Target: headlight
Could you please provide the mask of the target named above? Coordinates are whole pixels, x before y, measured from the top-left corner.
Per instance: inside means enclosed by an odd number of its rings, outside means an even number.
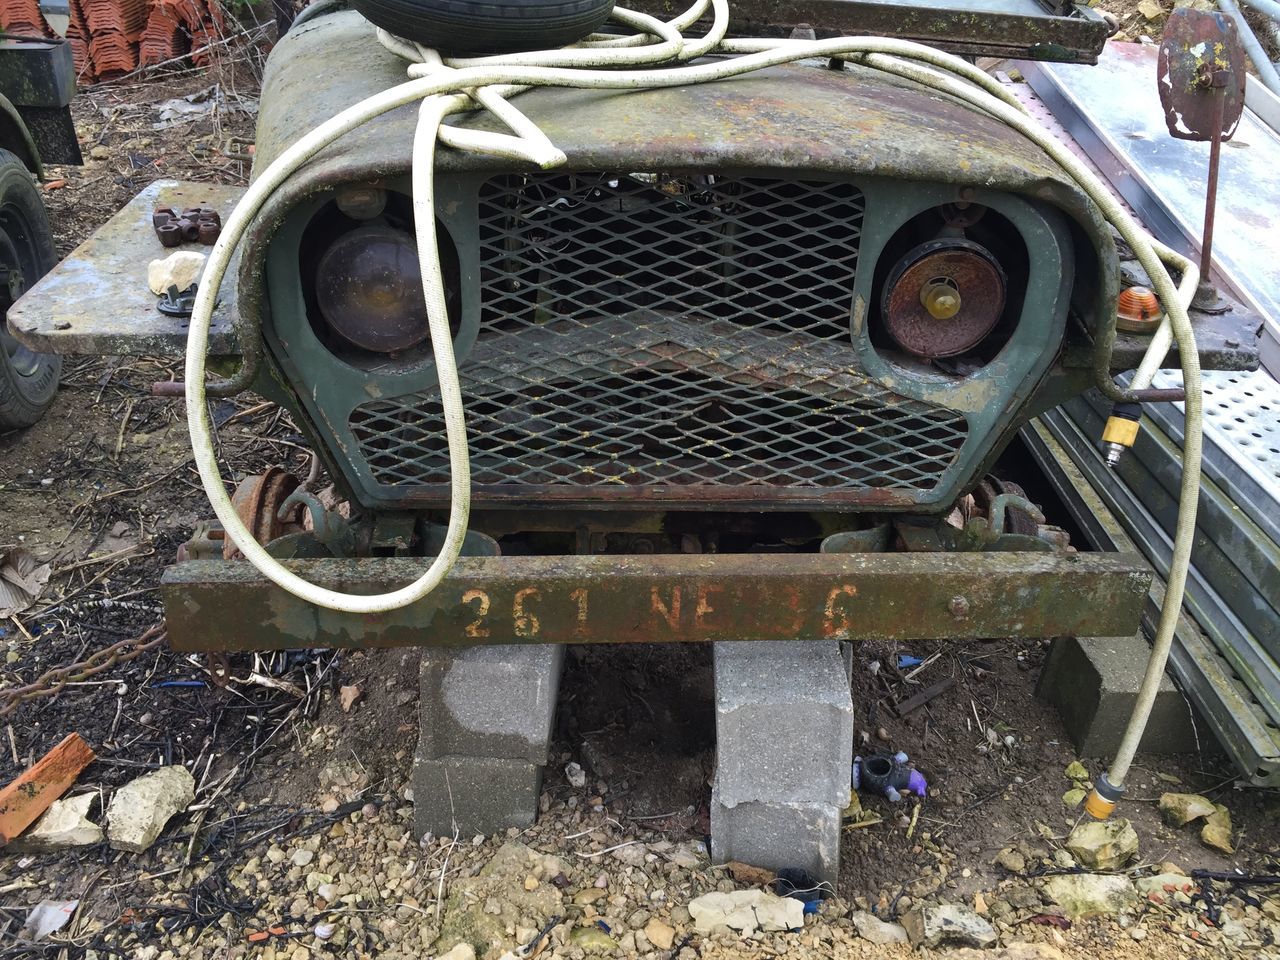
[[[414,239],[408,232],[382,225],[365,225],[343,234],[330,245],[319,261],[316,278],[316,300],[324,320],[335,333],[350,344],[376,353],[393,353],[409,349],[426,339],[429,333],[420,271]]]
[[[984,246],[960,238],[942,238],[918,245],[902,257],[892,269],[885,284],[881,307],[884,327],[897,344],[911,354],[928,359],[952,357],[973,349],[990,333],[1003,313],[1006,297],[1006,275],[995,258]]]

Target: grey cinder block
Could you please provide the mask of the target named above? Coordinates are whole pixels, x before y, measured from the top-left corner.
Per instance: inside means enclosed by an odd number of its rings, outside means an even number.
[[[527,644],[449,648],[423,648],[420,672],[420,727],[419,756],[429,759],[453,755],[521,759],[538,764],[546,763],[564,654],[562,645]]]
[[[1079,755],[1087,757],[1110,756],[1118,746],[1134,706],[1151,649],[1142,634],[1127,637],[1059,638],[1053,645],[1038,682],[1037,695],[1056,707]],[[1166,673],[1139,749],[1144,754],[1161,754],[1195,752],[1197,744],[1191,707]]]
[[[465,756],[415,760],[413,774],[415,831],[420,836],[430,833],[440,836],[458,835],[468,839],[477,834],[490,834],[510,828],[530,826],[536,818],[542,778],[542,766],[522,760]]]
[[[841,807],[848,803],[854,722],[852,700],[843,656],[837,641],[755,641],[715,644],[715,701],[717,732],[717,763],[715,786],[728,806],[751,801],[818,803]]]
[[[731,806],[725,805],[713,786],[710,814],[713,863],[721,863],[736,860],[771,869],[800,868],[808,871],[817,878],[834,884],[838,878],[841,817],[841,809],[824,803],[781,803],[747,802]]]

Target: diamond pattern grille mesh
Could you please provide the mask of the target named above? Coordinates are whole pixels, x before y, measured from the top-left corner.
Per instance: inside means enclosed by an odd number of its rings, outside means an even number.
[[[850,339],[849,318],[863,211],[863,194],[849,183],[697,175],[542,174],[497,176],[482,187],[479,200],[481,311],[478,341],[460,364],[475,485],[577,487],[585,499],[626,496],[652,484],[706,487],[709,501],[728,488],[809,488],[837,495],[882,487],[923,494],[932,488],[966,441],[967,422],[955,411],[898,396],[860,374]],[[438,393],[434,390],[361,405],[351,415],[351,427],[377,483],[397,488],[446,484],[448,468]]]

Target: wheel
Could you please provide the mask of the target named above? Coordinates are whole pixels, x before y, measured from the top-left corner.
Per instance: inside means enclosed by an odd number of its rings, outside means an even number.
[[[400,37],[438,49],[447,56],[496,54],[562,47],[584,38],[603,24],[613,9],[614,0],[450,0],[353,0],[353,5],[366,19]]]
[[[39,193],[26,166],[11,152],[0,148],[0,431],[28,427],[40,418],[52,402],[57,388],[62,360],[58,356],[36,353],[18,342],[8,331],[7,311],[22,293],[53,267],[57,259],[47,215]]]

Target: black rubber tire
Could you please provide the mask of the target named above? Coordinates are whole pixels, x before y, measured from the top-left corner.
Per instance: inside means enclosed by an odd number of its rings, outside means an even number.
[[[446,56],[486,55],[563,47],[586,37],[603,24],[614,7],[612,0],[445,0],[353,0],[353,5],[366,19],[400,37],[435,48]]]
[[[23,276],[20,290],[28,288],[53,267],[57,259],[48,219],[41,197],[26,166],[11,152],[0,148],[0,265],[6,272],[16,266]],[[40,419],[54,399],[61,369],[61,357],[37,353],[18,343],[8,330],[6,317],[0,315],[0,431],[28,427]],[[0,286],[0,305],[5,315],[13,299],[7,286]]]

